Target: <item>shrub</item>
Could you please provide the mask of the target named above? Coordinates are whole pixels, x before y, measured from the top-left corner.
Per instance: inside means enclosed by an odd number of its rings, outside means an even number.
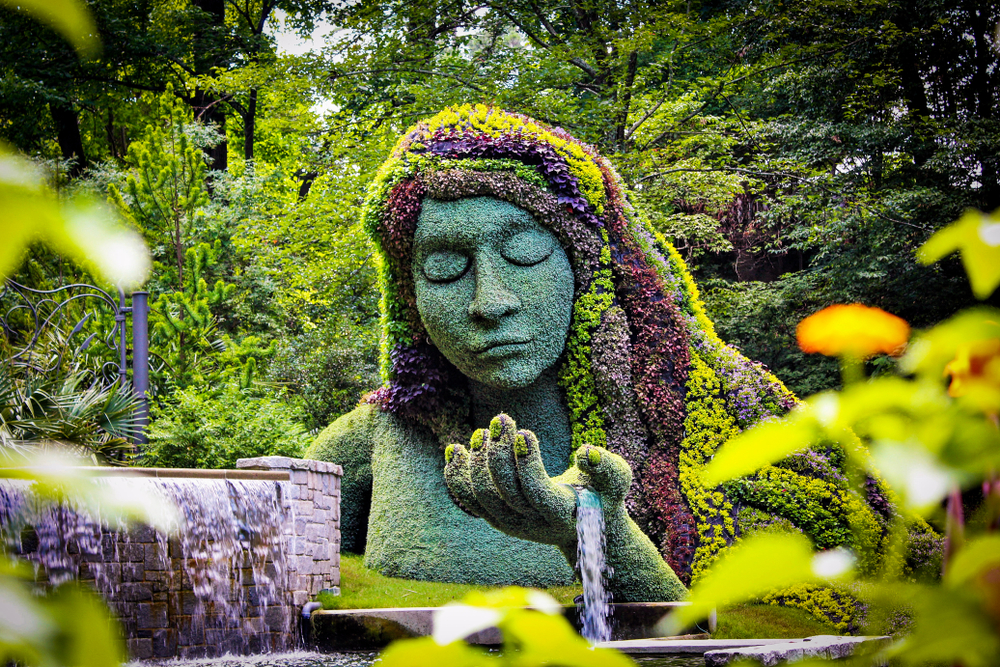
[[[149,444],[141,459],[141,464],[159,467],[234,468],[237,459],[271,455],[298,457],[311,440],[302,423],[304,412],[282,401],[283,393],[261,388],[240,389],[238,383],[230,383],[218,392],[199,385],[176,392],[174,403],[154,411],[154,420],[149,432]]]

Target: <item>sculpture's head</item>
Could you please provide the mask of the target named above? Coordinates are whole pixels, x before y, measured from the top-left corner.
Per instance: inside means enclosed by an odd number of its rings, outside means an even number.
[[[401,139],[369,188],[362,220],[378,249],[382,305],[382,388],[366,397],[383,409],[432,428],[444,444],[465,441],[470,435],[467,377],[500,388],[520,388],[555,366],[570,416],[574,449],[585,444],[604,446],[623,456],[635,472],[628,510],[668,558],[677,573],[689,571],[698,532],[679,490],[678,452],[697,446],[703,429],[718,434],[785,411],[795,400],[775,377],[718,340],[698,298],[697,291],[679,255],[629,202],[620,178],[607,160],[563,131],[489,106],[465,106],[446,110],[412,128]],[[687,425],[692,404],[702,410]]]
[[[561,358],[571,318],[574,282],[569,260],[554,234],[524,209],[494,197],[473,197],[448,201],[426,198],[417,222],[411,256],[417,310],[431,342],[466,377],[503,390],[527,387]]]
[[[386,410],[431,426],[445,443],[468,438],[467,377],[501,388],[526,387],[545,370],[556,365],[571,417],[574,445],[595,444],[621,451],[625,440],[646,437],[659,443],[676,442],[683,431],[685,394],[693,350],[727,357],[735,366],[747,361],[718,341],[680,257],[628,202],[620,178],[607,160],[563,131],[489,106],[465,106],[446,110],[412,128],[401,139],[369,188],[363,220],[379,251],[383,317],[382,368],[385,386],[368,398]],[[746,398],[751,420],[780,410],[790,397],[772,378],[758,373],[767,387]]]

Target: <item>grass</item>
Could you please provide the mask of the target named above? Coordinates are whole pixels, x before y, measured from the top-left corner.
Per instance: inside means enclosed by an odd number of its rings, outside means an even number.
[[[737,605],[719,612],[716,632],[712,634],[713,639],[778,638],[795,638],[819,635],[837,635],[842,634],[832,626],[818,620],[808,613],[800,609],[757,604]]]
[[[361,609],[395,607],[431,607],[462,599],[470,591],[492,589],[487,586],[420,581],[387,577],[363,566],[363,556],[343,553],[341,557],[341,592],[340,596],[320,595],[318,599],[326,609]],[[734,606],[719,612],[717,631],[711,637],[721,639],[766,638],[794,638],[825,634],[839,634],[832,626],[822,623],[801,609],[746,604]],[[547,588],[548,593],[562,604],[571,604],[575,596],[582,593],[581,585]]]
[[[460,600],[470,591],[478,590],[485,591],[496,587],[421,581],[387,577],[364,567],[362,555],[341,553],[341,592],[339,596],[321,595],[318,599],[326,609],[367,609],[371,608],[440,606],[448,602]],[[562,604],[571,604],[574,597],[582,593],[581,585],[550,588],[545,590]]]

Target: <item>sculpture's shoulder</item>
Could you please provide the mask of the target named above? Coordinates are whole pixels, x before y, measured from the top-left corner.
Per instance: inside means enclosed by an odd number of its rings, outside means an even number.
[[[341,501],[340,505],[342,550],[357,553],[363,552],[365,548],[373,482],[372,471],[372,457],[379,438],[379,425],[387,417],[378,407],[370,404],[362,404],[336,420],[320,433],[305,453],[305,457],[339,464],[344,468],[341,483]]]
[[[321,431],[305,453],[306,458],[332,462],[342,465],[350,465],[370,467],[370,460],[379,423],[385,417],[376,405],[368,404],[361,404],[351,411],[343,415]]]

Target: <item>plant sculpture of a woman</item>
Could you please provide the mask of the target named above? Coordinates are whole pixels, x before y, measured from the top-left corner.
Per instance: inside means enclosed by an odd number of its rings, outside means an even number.
[[[724,488],[704,488],[698,473],[721,444],[740,430],[792,408],[796,399],[773,375],[718,339],[680,256],[629,203],[618,175],[605,159],[564,132],[484,105],[447,109],[413,128],[401,140],[371,186],[362,217],[379,253],[383,312],[382,369],[385,385],[319,435],[308,456],[343,464],[342,511],[343,548],[366,553],[365,563],[390,576],[494,584],[550,585],[570,582],[575,558],[574,492],[566,483],[589,485],[600,494],[607,519],[608,558],[615,572],[609,582],[615,601],[672,600],[740,535],[775,525],[803,531],[821,548],[847,544],[866,554],[883,536],[889,505],[874,482],[867,499],[852,494],[842,474],[837,450],[806,452]]]

